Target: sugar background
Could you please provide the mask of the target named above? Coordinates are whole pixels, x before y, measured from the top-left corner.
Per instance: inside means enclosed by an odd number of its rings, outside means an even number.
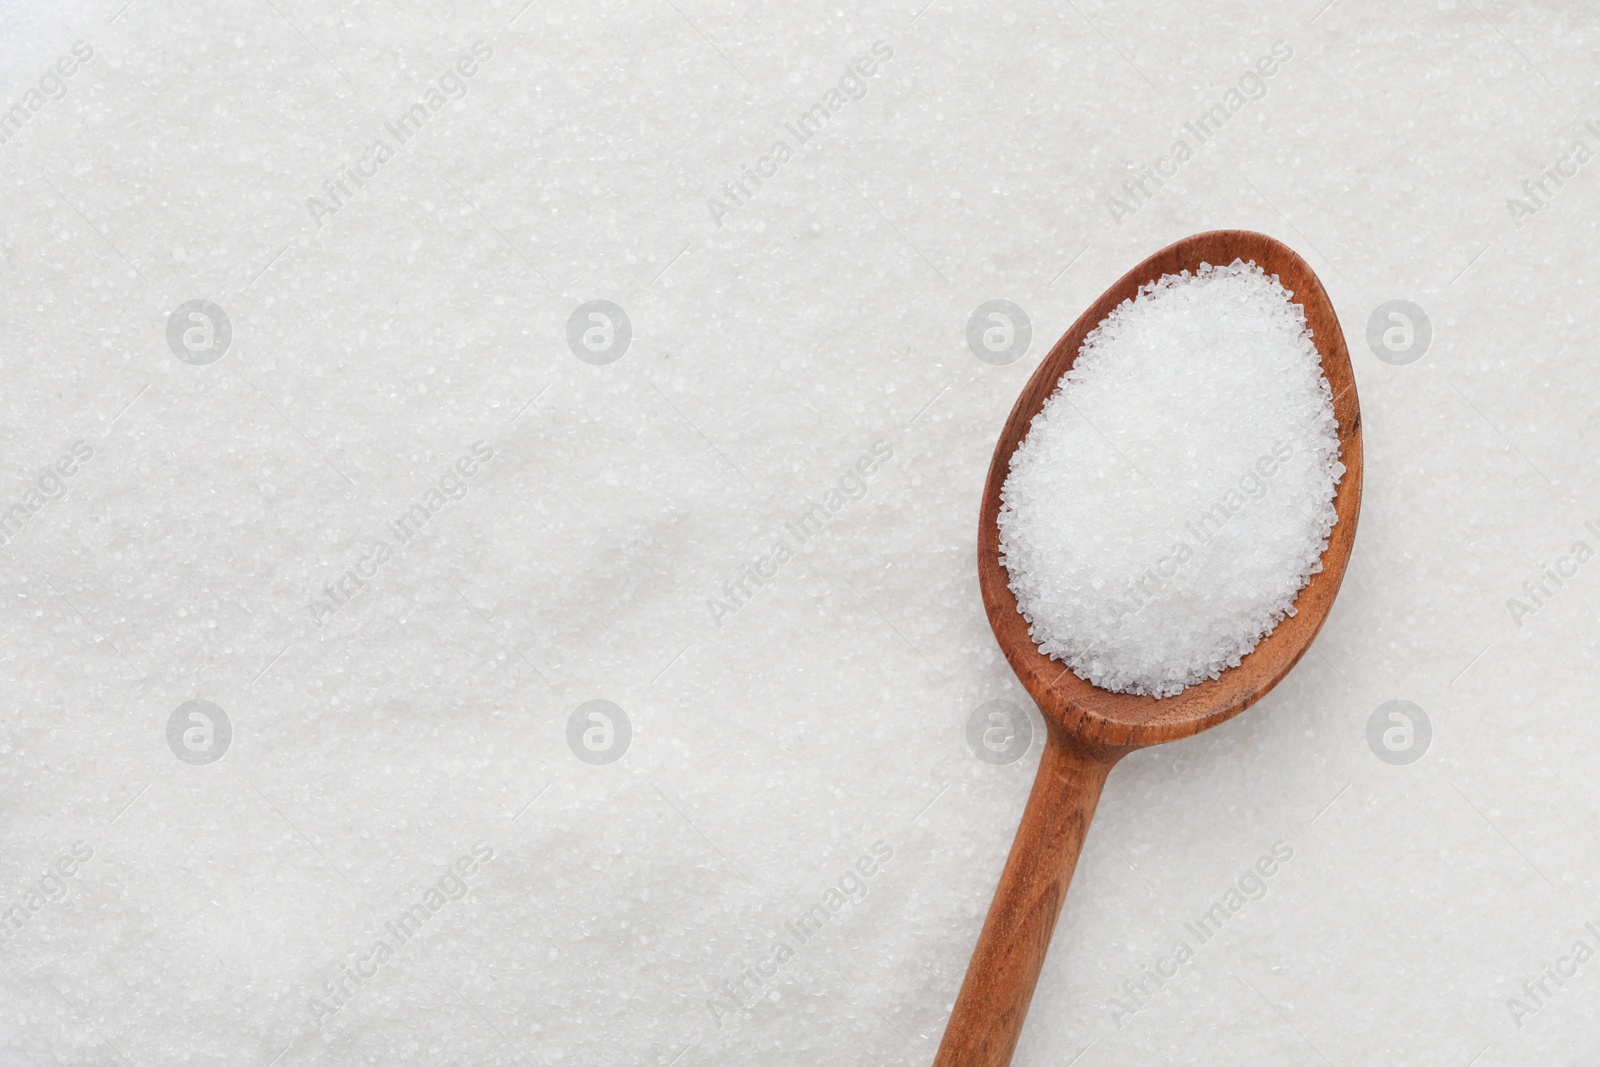
[[[1505,1003],[1597,920],[1593,568],[1585,566],[1518,627],[1504,605],[1599,519],[1592,374],[1600,178],[1588,164],[1515,221],[1507,202],[1589,132],[1600,47],[1595,11],[1578,3],[1009,4],[877,3],[732,10],[701,3],[329,5],[122,0],[55,6],[0,2],[0,96],[10,106],[80,39],[96,56],[0,150],[0,473],[8,506],[81,436],[96,455],[0,552],[0,902],[11,907],[76,840],[95,855],[0,951],[0,1064],[171,1063],[778,1064],[930,1062],[1038,758],[995,766],[967,749],[967,716],[991,699],[1025,700],[990,638],[974,582],[974,515],[993,440],[1022,382],[1070,321],[1133,262],[1179,236],[1220,225],[1262,229],[1306,254],[1344,317],[1362,397],[1368,462],[1361,534],[1341,598],[1315,650],[1266,702],[1203,738],[1129,758],[1110,780],[1017,1056],[1018,1064],[1571,1062],[1600,1052],[1592,964],[1516,1026]],[[705,1001],[878,839],[896,853],[870,890],[784,966],[767,999],[719,1029]],[[719,631],[703,603],[879,438],[895,451],[872,487]],[[320,631],[305,606],[479,438],[496,459]],[[496,858],[319,1031],[305,1003],[479,840]],[[1119,1028],[1106,1004],[1277,841],[1296,855],[1158,997]],[[704,203],[881,39],[895,58],[719,230]],[[305,206],[480,38],[495,57],[319,230]],[[1108,203],[1281,40],[1293,57],[1135,213],[1116,220]],[[972,308],[1010,299],[1033,324],[1027,356],[1003,367],[975,359],[964,334]],[[222,360],[195,367],[167,348],[168,314],[196,298],[226,309],[234,338]],[[568,350],[567,319],[592,298],[624,307],[635,335],[622,360],[591,366]],[[1410,366],[1382,362],[1365,343],[1370,315],[1396,298],[1426,309],[1432,346]],[[214,701],[234,731],[223,759],[193,766],[168,748],[168,717],[189,699]],[[1366,740],[1373,711],[1399,698],[1431,717],[1431,748],[1407,767],[1382,762]],[[568,744],[572,710],[596,698],[625,710],[633,740],[619,761],[586,764]]]

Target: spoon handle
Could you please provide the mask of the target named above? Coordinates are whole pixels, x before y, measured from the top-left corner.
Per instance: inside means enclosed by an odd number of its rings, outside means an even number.
[[[934,1067],[1006,1067],[1011,1061],[1048,947],[1098,800],[1109,771],[1123,752],[1116,750],[1090,749],[1052,726],[1026,808],[934,1062]]]

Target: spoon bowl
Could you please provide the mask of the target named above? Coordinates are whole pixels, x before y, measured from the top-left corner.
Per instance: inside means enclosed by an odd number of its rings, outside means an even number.
[[[1362,484],[1361,420],[1353,371],[1337,316],[1322,284],[1306,261],[1279,240],[1251,231],[1227,230],[1196,234],[1166,247],[1138,264],[1104,293],[1053,346],[1024,387],[1001,432],[988,473],[980,510],[977,569],[988,619],[1005,657],[1045,718],[1048,736],[1035,783],[935,1062],[936,1067],[1003,1067],[1010,1062],[1056,921],[1103,784],[1118,759],[1137,748],[1184,738],[1228,720],[1263,697],[1303,656],[1323,624],[1339,589],[1354,543]],[[1237,259],[1252,262],[1277,278],[1303,310],[1331,392],[1344,471],[1332,501],[1338,517],[1321,558],[1322,568],[1297,595],[1293,610],[1236,666],[1167,698],[1110,692],[1078,677],[1061,662],[1040,652],[1020,611],[1000,556],[998,517],[1010,460],[1038,412],[1076,359],[1085,337],[1115,308],[1164,275],[1197,270],[1202,264],[1227,265]]]

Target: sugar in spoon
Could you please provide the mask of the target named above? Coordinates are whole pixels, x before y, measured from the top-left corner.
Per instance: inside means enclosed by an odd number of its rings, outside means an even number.
[[[1188,737],[1230,719],[1263,697],[1303,656],[1328,615],[1349,560],[1358,521],[1362,479],[1361,420],[1352,367],[1337,316],[1319,279],[1301,256],[1274,238],[1248,231],[1225,230],[1196,234],[1162,249],[1126,273],[1079,318],[1041,362],[1019,396],[1002,431],[990,465],[980,511],[978,565],[981,590],[991,627],[1011,667],[1044,715],[1047,739],[1033,788],[935,1060],[935,1067],[1003,1067],[1010,1063],[1065,896],[1107,776],[1119,759],[1135,749]],[[1197,270],[1202,264],[1227,265],[1238,259],[1253,262],[1278,279],[1303,309],[1332,394],[1344,473],[1333,501],[1338,518],[1321,559],[1322,568],[1297,595],[1293,610],[1236,666],[1167,698],[1115,693],[1094,686],[1039,651],[1020,612],[1000,558],[998,517],[1010,460],[1034,418],[1076,358],[1085,338],[1115,307],[1164,275]]]

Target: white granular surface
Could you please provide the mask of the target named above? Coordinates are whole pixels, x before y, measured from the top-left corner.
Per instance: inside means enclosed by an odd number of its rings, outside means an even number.
[[[1358,375],[1367,455],[1359,549],[1313,653],[1255,708],[1200,736],[1122,759],[1098,804],[1014,1066],[1592,1064],[1600,1047],[1600,954],[1560,986],[1546,977],[1597,924],[1600,717],[1592,713],[1600,562],[1571,563],[1600,520],[1600,402],[1589,366],[1600,326],[1600,155],[1559,188],[1541,174],[1593,137],[1600,33],[1580,4],[1147,4],[441,0],[347,5],[297,0],[0,0],[0,105],[39,105],[0,150],[0,515],[25,507],[0,549],[0,1059],[2,1067],[801,1067],[930,1065],[1037,768],[1043,723],[1011,764],[979,758],[968,724],[1005,742],[989,703],[1033,711],[988,627],[973,563],[977,498],[1005,415],[1047,346],[1133,262],[1195,230],[1242,226],[1293,244],[1330,288]],[[1031,318],[1032,345],[1006,366],[977,359],[963,335],[974,308],[1003,297]],[[633,346],[609,366],[578,359],[565,332],[576,307],[602,297],[627,311]],[[227,311],[233,347],[209,366],[181,360],[165,335],[174,308],[200,298]],[[374,146],[480,39],[493,53],[373,176]],[[169,717],[198,698],[228,714],[232,742],[213,764],[184,763],[169,744]],[[609,765],[578,758],[570,717],[593,699],[627,712],[632,743]],[[1375,354],[1366,330],[1383,304],[1403,298],[1432,319],[1405,366]],[[837,113],[758,189],[749,180],[780,138],[843,82]],[[1432,717],[1431,740],[1391,753],[1388,703],[1404,698]],[[1531,219],[1506,208],[1535,178],[1551,191]],[[391,526],[421,503],[433,514],[405,544]],[[1187,127],[1217,107],[1231,118],[1204,142]],[[1180,137],[1194,156],[1149,182]]]
[[[1238,261],[1163,277],[1114,309],[1086,338],[1077,359],[1034,420],[1011,460],[999,517],[1002,559],[1037,646],[1098,686],[1117,691],[1166,697],[1233,667],[1292,609],[1295,596],[1317,570],[1336,516],[1331,500],[1342,472],[1332,397],[1303,313],[1274,275]]]

